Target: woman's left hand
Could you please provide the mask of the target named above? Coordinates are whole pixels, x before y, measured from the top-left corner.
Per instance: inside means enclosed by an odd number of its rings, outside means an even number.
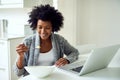
[[[64,65],[69,63],[67,59],[63,58],[59,58],[61,59],[57,60],[55,64],[57,67],[64,66]]]

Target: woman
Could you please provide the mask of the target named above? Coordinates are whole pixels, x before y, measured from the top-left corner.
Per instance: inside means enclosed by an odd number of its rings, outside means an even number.
[[[78,59],[78,54],[79,54],[78,50],[71,46],[63,37],[59,35],[54,33],[55,32],[59,31],[63,24],[63,18],[62,14],[49,5],[42,5],[34,7],[34,8],[30,13],[28,22],[30,23],[30,28],[31,26],[32,30],[36,30],[36,34],[35,34],[24,39],[23,43],[18,45],[16,49],[18,56],[14,69],[17,75],[19,76],[23,75],[24,76],[28,74],[26,70],[25,71],[24,66],[42,66],[40,65],[49,66],[54,65],[59,66],[57,67],[64,66],[66,64],[71,63]],[[66,57],[63,56],[66,55]]]

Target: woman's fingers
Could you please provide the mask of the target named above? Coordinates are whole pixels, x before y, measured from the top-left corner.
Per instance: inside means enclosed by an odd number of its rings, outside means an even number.
[[[57,61],[56,61],[55,65],[59,67],[61,66],[65,66],[63,65],[68,64],[68,60],[64,58],[61,58]]]
[[[17,48],[25,46],[24,44],[19,44],[17,47]]]
[[[27,47],[21,47],[23,48],[19,47],[17,48],[16,49],[17,52],[22,51],[26,52],[28,49]]]
[[[19,55],[23,55],[24,53],[25,52],[29,49],[23,44],[19,44],[16,48],[16,50]]]

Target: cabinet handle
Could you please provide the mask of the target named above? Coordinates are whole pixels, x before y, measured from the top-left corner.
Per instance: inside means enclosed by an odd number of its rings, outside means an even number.
[[[2,44],[3,46],[4,42],[0,42],[0,44]]]
[[[0,70],[6,70],[6,68],[0,67]]]
[[[1,65],[0,66],[0,70],[6,70],[6,67]]]

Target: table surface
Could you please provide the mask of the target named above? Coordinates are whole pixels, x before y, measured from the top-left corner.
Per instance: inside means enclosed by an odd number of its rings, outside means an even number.
[[[107,68],[96,71],[82,76],[79,76],[75,74],[62,70],[58,68],[56,68],[54,72],[52,74],[45,78],[40,78],[42,79],[32,76],[33,75],[29,75],[25,77],[19,78],[19,80],[120,80],[120,68]]]

